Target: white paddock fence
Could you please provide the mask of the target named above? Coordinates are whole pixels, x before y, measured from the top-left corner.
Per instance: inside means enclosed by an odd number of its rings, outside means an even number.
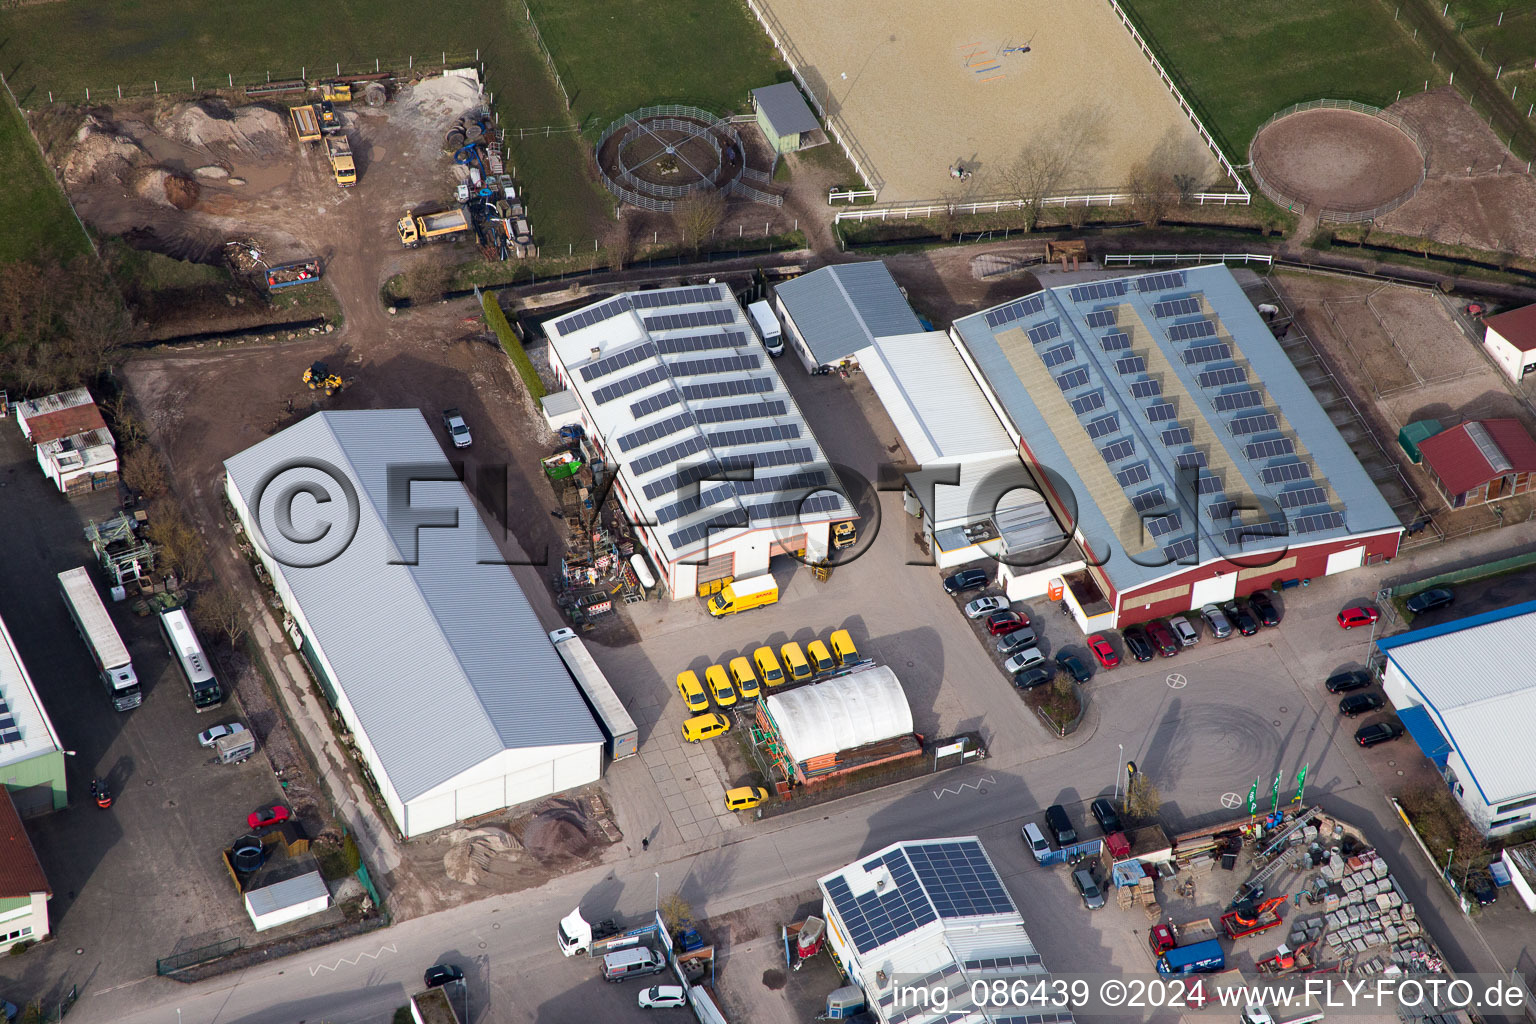
[[[1008,198],[948,203],[936,200],[927,203],[893,204],[840,209],[834,216],[835,222],[850,221],[919,219],[935,216],[973,215],[1023,209],[1031,204],[1027,199]],[[1100,193],[1045,197],[1040,202],[1043,208],[1128,206],[1137,197],[1129,193]],[[1189,201],[1198,205],[1248,205],[1252,199],[1247,190],[1236,193],[1197,193],[1190,196]],[[860,196],[866,193],[846,193],[851,196]],[[845,193],[835,193],[836,198],[842,198]]]
[[[1203,254],[1106,254],[1101,259],[1101,264],[1105,267],[1123,265],[1128,267],[1143,264],[1151,266],[1163,263],[1203,263],[1224,262],[1256,263],[1272,266],[1275,258],[1272,254],[1253,253],[1221,254],[1201,253]]]

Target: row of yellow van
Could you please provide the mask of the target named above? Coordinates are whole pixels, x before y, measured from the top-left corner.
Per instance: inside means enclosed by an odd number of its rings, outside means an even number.
[[[780,647],[778,659],[769,645],[754,650],[752,659],[737,657],[729,662],[729,672],[716,663],[705,669],[705,684],[701,684],[695,671],[687,670],[677,676],[677,688],[688,709],[694,716],[683,722],[684,739],[693,742],[722,734],[729,730],[729,721],[722,715],[708,712],[711,694],[719,708],[733,707],[740,700],[756,700],[762,695],[759,681],[770,689],[788,682],[804,681],[860,660],[848,630],[833,631],[827,645],[818,640],[809,642],[803,652],[798,642],[787,642]]]

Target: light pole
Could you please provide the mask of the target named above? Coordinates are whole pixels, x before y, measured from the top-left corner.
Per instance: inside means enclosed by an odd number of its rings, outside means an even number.
[[[1450,871],[1454,849],[1452,848],[1447,850],[1448,856],[1447,863],[1444,874],[1447,882],[1451,881]]]
[[[1119,744],[1119,755],[1117,763],[1115,785],[1115,795],[1114,799],[1118,802],[1120,794],[1120,786],[1121,774],[1124,767],[1123,744]]]
[[[655,880],[656,897],[655,906],[656,915],[659,917],[659,871],[654,872]]]

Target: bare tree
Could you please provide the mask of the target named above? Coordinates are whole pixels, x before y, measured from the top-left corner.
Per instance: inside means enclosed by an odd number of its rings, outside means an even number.
[[[725,197],[718,191],[700,191],[677,202],[672,212],[672,218],[681,240],[682,245],[697,256],[704,243],[721,224],[725,211]]]
[[[1077,182],[1084,156],[1103,139],[1108,110],[1105,105],[1084,103],[1065,113],[1051,129],[1034,138],[1014,160],[1002,166],[994,175],[997,184],[1012,198],[1019,202],[1024,213],[1026,230],[1033,230],[1038,224],[1045,199]]]
[[[123,458],[121,472],[123,482],[131,489],[152,500],[160,497],[168,492],[168,479],[164,464],[155,450],[147,444],[139,444],[130,449]]]
[[[439,301],[447,290],[451,279],[451,268],[439,259],[429,258],[416,262],[405,275],[405,292],[414,304],[419,305]]]
[[[1138,822],[1148,822],[1156,819],[1161,809],[1161,798],[1157,787],[1145,773],[1138,771],[1131,776],[1124,803],[1124,808],[1128,816]]]
[[[621,218],[619,222],[610,233],[605,247],[608,269],[616,273],[622,271],[633,255],[635,243],[630,224]]]
[[[147,533],[150,540],[159,546],[161,563],[177,576],[184,585],[194,583],[203,578],[206,571],[208,558],[206,546],[197,531],[188,523],[174,499],[166,495],[151,503]]]
[[[1147,227],[1156,227],[1179,202],[1177,188],[1171,176],[1142,161],[1132,168],[1127,188],[1131,196],[1132,211]]]
[[[1157,226],[1175,207],[1191,202],[1210,170],[1210,156],[1204,149],[1180,132],[1170,128],[1160,139],[1145,159],[1133,166],[1127,186],[1137,217],[1149,226]]]
[[[73,299],[63,316],[71,359],[81,377],[93,377],[107,369],[111,353],[127,340],[130,330],[130,321],[120,298],[102,286],[86,288]]]
[[[248,626],[244,608],[234,591],[220,583],[199,594],[192,606],[193,618],[205,633],[215,633],[224,637],[233,649],[246,634]]]

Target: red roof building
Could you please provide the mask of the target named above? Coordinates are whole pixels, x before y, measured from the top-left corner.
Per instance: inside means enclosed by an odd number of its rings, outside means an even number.
[[[1536,374],[1536,305],[1530,305],[1483,319],[1485,330],[1484,347],[1503,372],[1517,383],[1527,374]]]
[[[1466,422],[1419,442],[1424,465],[1436,482],[1447,502],[1454,508],[1494,501],[1531,491],[1536,470],[1536,441],[1517,419],[1508,418]]]
[[[17,421],[24,434],[35,446],[95,430],[105,430],[107,425],[89,393],[84,387],[75,390],[17,403],[16,412]]]
[[[49,935],[47,902],[51,897],[49,883],[13,802],[8,789],[0,785],[0,953],[23,941],[37,941]]]

